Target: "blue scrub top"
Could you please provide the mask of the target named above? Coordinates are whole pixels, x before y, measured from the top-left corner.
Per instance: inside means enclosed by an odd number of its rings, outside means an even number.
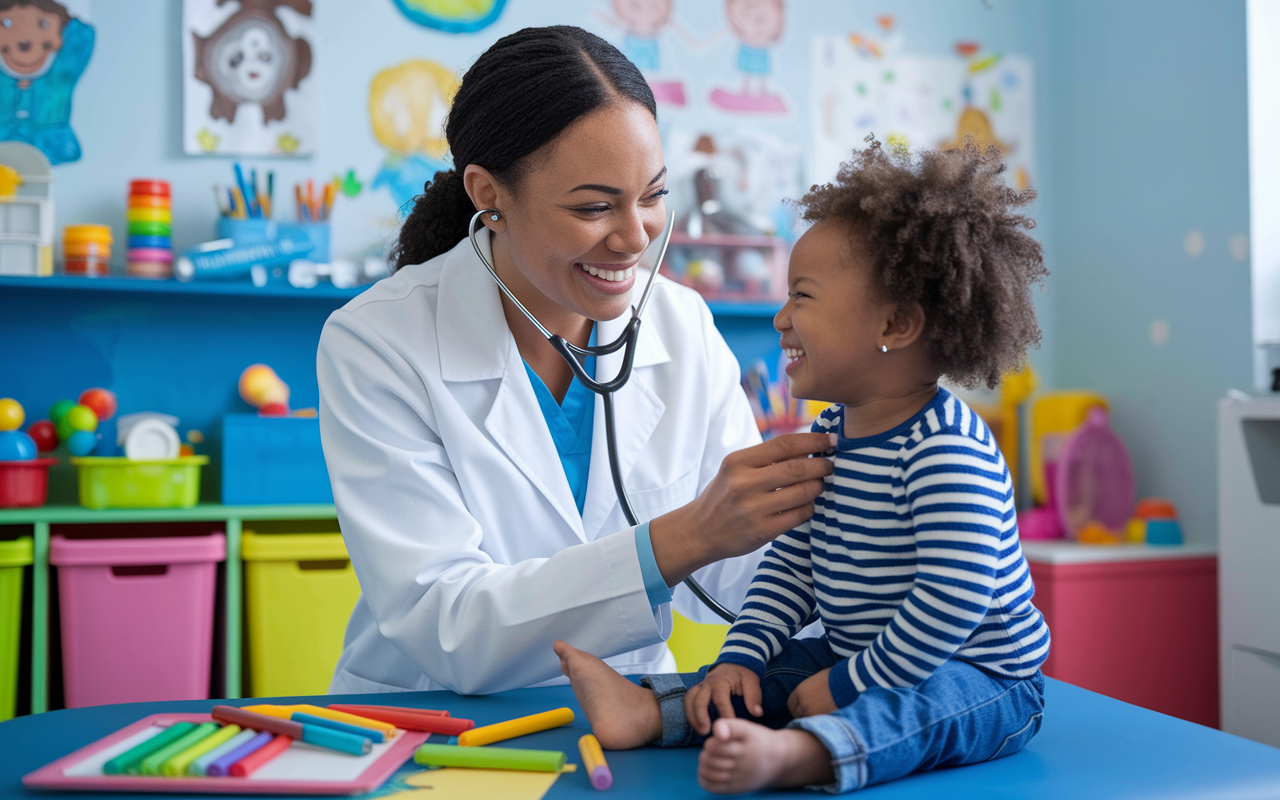
[[[543,381],[525,361],[525,367],[558,454],[580,515],[583,510],[588,481],[594,421],[595,394],[580,382],[575,374],[562,403],[558,403]],[[671,601],[671,594],[657,566],[649,534],[649,522],[637,526],[635,533],[637,550],[647,595],[652,608]],[[587,357],[584,361],[584,370],[589,377],[595,378],[595,357]],[[595,346],[597,342],[597,330],[594,324],[587,346]]]

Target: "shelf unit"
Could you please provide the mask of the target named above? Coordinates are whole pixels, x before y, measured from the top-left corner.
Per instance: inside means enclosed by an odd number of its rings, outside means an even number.
[[[31,711],[36,714],[48,710],[49,638],[49,550],[50,526],[56,524],[87,524],[166,522],[221,522],[225,525],[226,549],[224,606],[225,618],[225,697],[236,698],[241,696],[243,566],[241,556],[241,536],[244,521],[334,519],[336,515],[333,504],[224,506],[219,504],[200,504],[192,508],[116,509],[92,510],[77,506],[51,505],[27,509],[0,509],[0,525],[31,525],[33,540],[31,635]]]
[[[154,294],[213,295],[236,297],[280,297],[346,300],[354,298],[368,286],[362,286],[346,289],[337,288],[329,284],[321,284],[309,289],[298,289],[286,283],[269,283],[259,288],[246,281],[221,281],[183,282],[173,279],[156,279],[129,277],[86,277],[57,275],[43,278],[33,277],[0,276],[0,288],[15,288],[39,290],[66,290],[112,292],[132,292]]]

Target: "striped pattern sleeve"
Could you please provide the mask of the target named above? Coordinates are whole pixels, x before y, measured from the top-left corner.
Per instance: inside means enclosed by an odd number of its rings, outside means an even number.
[[[989,432],[977,439],[970,435],[981,423],[965,405],[952,401],[929,410],[905,442],[901,456],[903,486],[910,511],[916,547],[917,570],[914,584],[890,621],[869,646],[834,667],[828,682],[837,704],[845,705],[872,685],[890,688],[918,686],[965,643],[987,615],[995,586],[1002,532],[1014,512],[1012,484],[1005,464]]]
[[[810,522],[805,523],[774,540],[759,564],[748,590],[743,607],[729,631],[716,663],[733,663],[748,667],[763,677],[767,663],[779,654],[787,641],[815,618],[817,606],[811,567],[810,540]]]

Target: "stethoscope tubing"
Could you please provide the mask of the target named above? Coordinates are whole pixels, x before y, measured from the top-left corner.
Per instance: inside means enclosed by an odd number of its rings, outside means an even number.
[[[621,474],[616,437],[616,422],[612,394],[624,386],[631,376],[640,325],[640,315],[646,305],[669,242],[674,222],[674,214],[669,214],[660,249],[639,303],[633,307],[631,319],[616,340],[604,345],[578,347],[546,329],[506,286],[481,248],[477,239],[477,224],[485,214],[501,214],[494,209],[481,209],[471,219],[468,229],[470,241],[477,255],[501,290],[523,315],[532,322],[562,357],[585,387],[601,396],[604,413],[604,426],[611,477],[620,505],[629,524],[635,526],[641,524],[631,505]],[[587,374],[584,358],[611,354],[624,348],[623,363],[613,380],[602,382]],[[736,615],[710,596],[693,577],[686,577],[683,582],[697,598],[721,618],[731,623],[736,619]]]

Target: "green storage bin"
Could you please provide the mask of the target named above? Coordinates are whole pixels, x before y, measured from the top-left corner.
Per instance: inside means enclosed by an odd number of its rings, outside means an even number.
[[[326,694],[342,649],[344,630],[361,591],[340,533],[257,533],[246,530],[242,536],[242,557],[245,563],[248,675],[249,696],[263,697]]]
[[[19,645],[22,620],[22,593],[24,568],[33,562],[33,545],[30,536],[15,540],[0,542],[0,722],[12,718],[15,712],[17,681],[19,662]]]
[[[80,505],[90,509],[122,508],[189,508],[195,506],[199,498],[200,467],[208,463],[208,456],[185,456],[174,459],[149,461],[133,460],[122,457],[92,457],[72,458],[70,462],[78,468]]]

